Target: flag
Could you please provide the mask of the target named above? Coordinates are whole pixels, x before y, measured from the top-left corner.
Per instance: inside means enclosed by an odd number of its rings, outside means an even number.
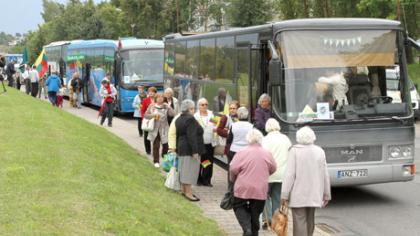
[[[47,57],[45,54],[45,50],[44,47],[34,64],[35,65],[38,72],[39,77],[42,77],[44,73],[48,70],[48,66]]]
[[[25,69],[25,64],[27,64],[27,51],[26,46],[23,50],[22,55],[22,61],[19,68],[22,73],[24,73]]]
[[[28,62],[27,57],[27,51],[26,46],[24,49],[23,47],[22,56],[22,60],[21,64],[27,64],[27,60]]]
[[[202,167],[205,168],[209,166],[210,164],[211,166],[211,162],[208,160],[203,160],[205,161],[201,162]]]

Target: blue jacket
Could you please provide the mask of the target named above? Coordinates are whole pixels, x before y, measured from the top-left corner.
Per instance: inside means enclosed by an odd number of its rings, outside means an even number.
[[[48,78],[45,85],[48,87],[48,92],[56,92],[60,89],[61,85],[61,81],[59,77],[56,75],[53,74],[48,77]]]

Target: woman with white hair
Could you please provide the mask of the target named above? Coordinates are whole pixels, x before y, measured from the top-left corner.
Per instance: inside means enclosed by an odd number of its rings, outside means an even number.
[[[182,186],[181,190],[185,198],[191,201],[199,201],[199,198],[192,193],[191,185],[196,184],[199,175],[200,161],[200,157],[205,151],[203,136],[204,131],[193,115],[195,110],[194,101],[187,99],[181,102],[181,115],[175,119],[176,139],[176,150],[179,160],[178,169],[180,177],[180,182]]]
[[[272,115],[270,107],[271,99],[269,95],[265,93],[259,97],[258,102],[258,106],[255,111],[255,127],[259,130],[264,134],[266,134],[265,129],[265,125],[267,120],[272,117]]]
[[[232,123],[228,136],[226,143],[230,148],[227,154],[228,164],[230,164],[234,157],[236,153],[246,148],[248,144],[247,137],[248,132],[253,129],[253,125],[248,121],[248,117],[249,113],[247,108],[243,107],[239,107],[237,111],[237,115],[238,121],[233,123]],[[229,172],[228,174],[228,192],[233,192],[233,182],[230,181]]]
[[[278,209],[280,205],[280,196],[282,183],[282,179],[285,168],[288,155],[288,151],[291,146],[291,142],[288,137],[280,132],[281,127],[278,121],[273,118],[269,118],[265,124],[265,128],[267,135],[263,138],[262,145],[265,149],[271,153],[277,165],[277,170],[269,177],[268,198],[265,205],[265,210],[267,215],[263,214],[263,228],[265,228],[269,225],[271,225],[271,219],[276,209]]]
[[[290,149],[282,185],[281,198],[284,204],[292,209],[293,217],[293,236],[304,236],[313,235],[314,227],[315,209],[325,207],[331,199],[330,182],[324,149],[314,144],[316,138],[315,134],[311,128],[305,126],[297,131],[296,138],[297,144]]]
[[[203,137],[205,149],[205,153],[201,157],[200,173],[198,179],[198,185],[202,185],[212,187],[211,181],[213,170],[213,163],[214,159],[213,154],[214,154],[213,139],[214,135],[213,135],[216,130],[216,125],[214,121],[214,116],[212,111],[208,109],[208,102],[206,98],[202,98],[197,101],[198,111],[193,115],[203,129],[204,130]]]
[[[172,88],[166,88],[164,92],[164,96],[167,104],[174,110],[175,115],[179,113],[179,106],[178,99],[174,97],[173,96],[173,92]],[[169,125],[171,124],[174,117],[175,116],[168,116],[168,121]]]
[[[267,197],[268,185],[268,177],[276,171],[276,163],[272,156],[272,154],[261,146],[263,135],[258,129],[252,129],[247,133],[246,138],[248,145],[236,154],[230,165],[229,171],[230,175],[230,179],[234,184],[234,191],[233,208],[235,215],[243,230],[243,235],[257,235],[260,227],[259,222],[259,217],[264,208],[265,201]]]

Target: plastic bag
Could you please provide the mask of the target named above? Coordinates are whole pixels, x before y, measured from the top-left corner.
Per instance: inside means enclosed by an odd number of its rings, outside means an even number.
[[[162,164],[162,168],[165,172],[169,172],[171,167],[174,166],[177,170],[178,164],[178,160],[176,154],[177,153],[171,152],[166,154],[165,153],[163,160],[161,164]]]
[[[166,187],[173,190],[178,191],[181,189],[181,186],[179,178],[179,173],[176,169],[175,167],[171,167],[166,179],[165,184]]]

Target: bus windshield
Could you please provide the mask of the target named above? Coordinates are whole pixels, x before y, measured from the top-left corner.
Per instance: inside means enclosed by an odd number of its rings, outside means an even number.
[[[324,120],[349,120],[372,119],[400,116],[407,116],[410,111],[409,104],[410,104],[407,79],[402,79],[396,82],[388,77],[386,72],[398,69],[398,52],[396,31],[390,30],[342,30],[338,31],[324,30],[312,31],[289,31],[283,32],[278,35],[276,43],[281,54],[283,65],[284,84],[275,88],[273,95],[273,109],[285,120],[289,122],[308,122]],[[389,87],[398,88],[399,92],[390,94]]]
[[[163,49],[138,49],[136,50],[128,50],[121,53],[123,61],[123,84],[134,84],[144,82],[162,82],[163,78]]]

